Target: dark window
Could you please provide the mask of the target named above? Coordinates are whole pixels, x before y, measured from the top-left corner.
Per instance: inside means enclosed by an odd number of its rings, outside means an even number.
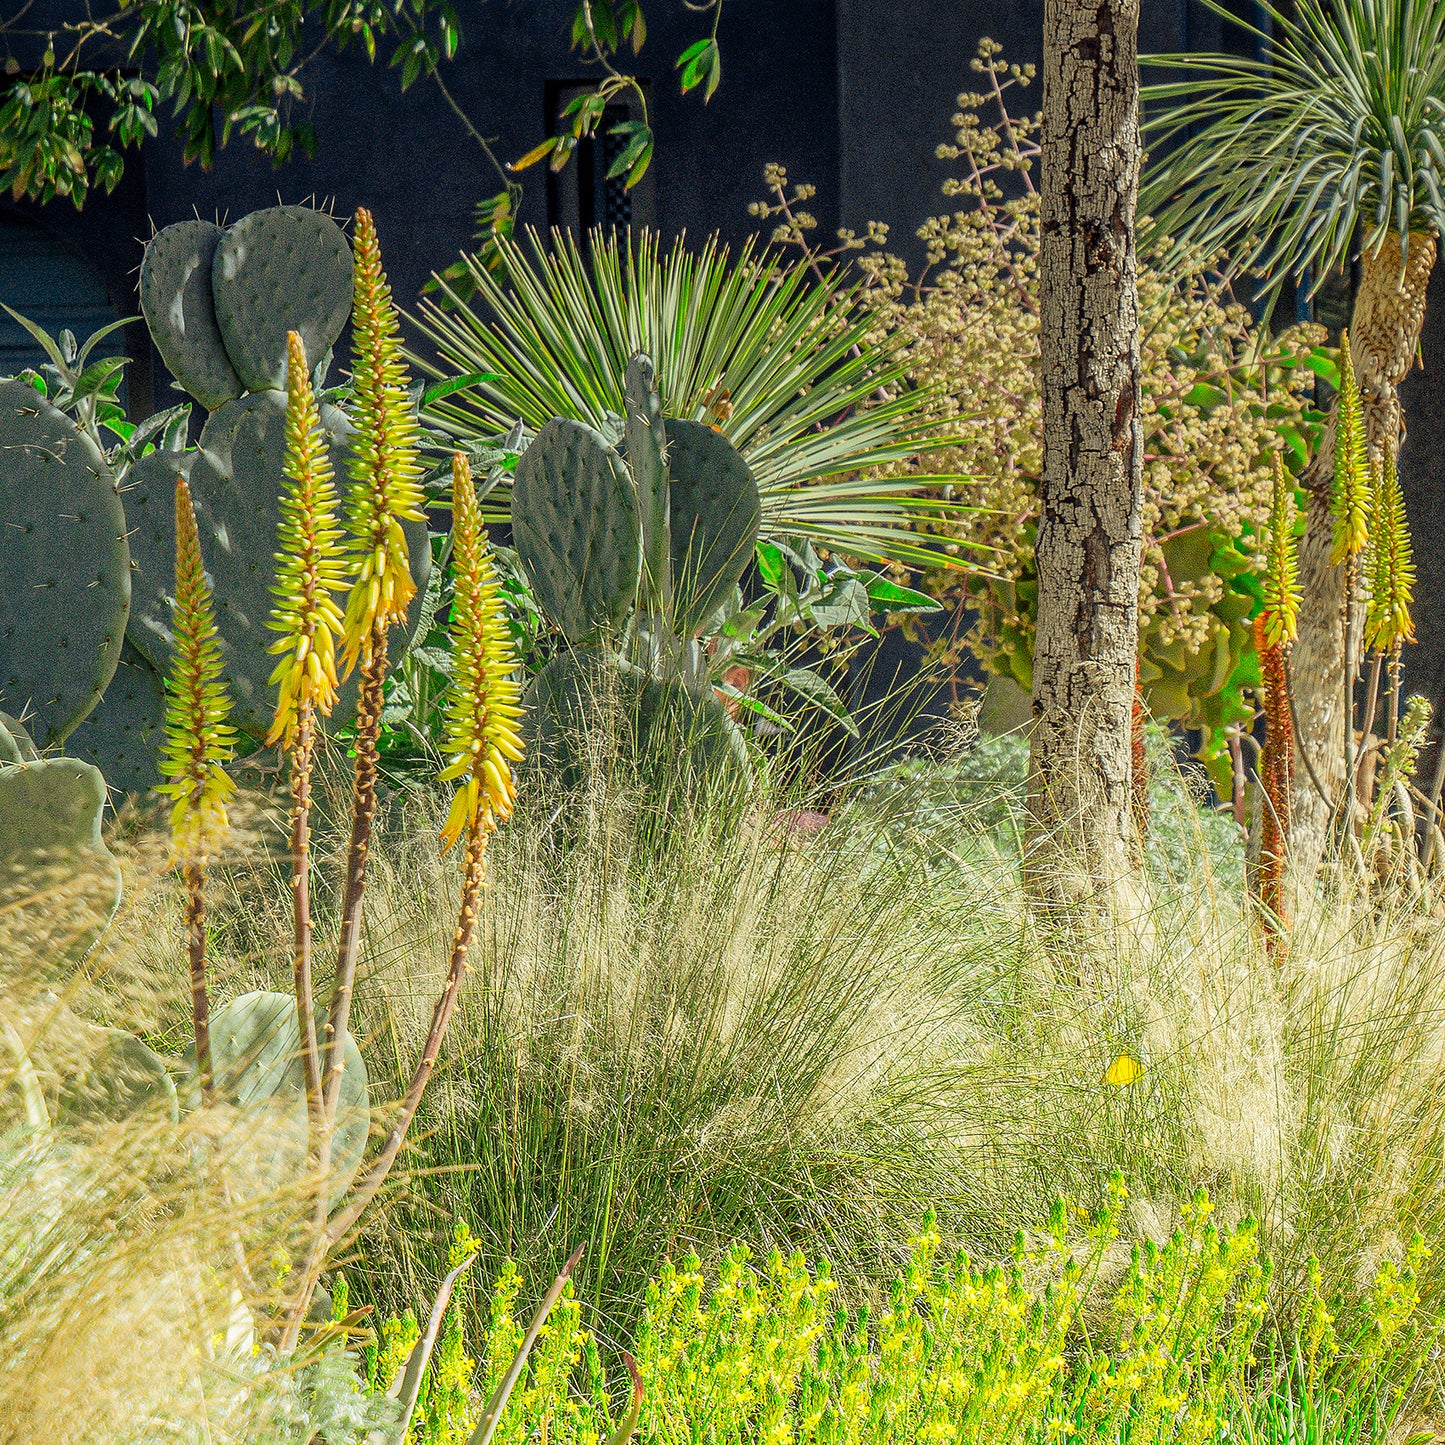
[[[624,94],[608,105],[595,134],[581,140],[564,170],[548,175],[548,226],[569,230],[584,241],[596,227],[607,233],[633,226],[649,226],[655,223],[653,176],[650,170],[630,192],[626,187],[626,175],[608,176],[627,143],[627,136],[611,134],[618,124],[641,119],[641,108],[635,96]],[[550,134],[562,128],[561,114],[573,99],[596,88],[591,81],[551,81],[546,86],[546,121]]]

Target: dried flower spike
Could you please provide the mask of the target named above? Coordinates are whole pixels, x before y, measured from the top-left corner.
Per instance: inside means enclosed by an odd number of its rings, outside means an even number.
[[[1393,451],[1386,452],[1383,466],[1375,473],[1371,562],[1371,595],[1366,612],[1365,645],[1380,652],[1389,652],[1405,642],[1415,640],[1411,608],[1415,572],[1411,540]]]
[[[174,854],[185,862],[202,865],[221,851],[229,829],[225,804],[236,786],[222,766],[232,755],[235,730],[228,722],[230,702],[223,680],[223,667],[210,593],[203,569],[196,518],[189,488],[184,478],[177,477],[175,511],[177,543],[172,664],[166,683],[165,740],[160,761],[160,771],[167,780],[159,790],[173,799],[171,824]]]
[[[338,499],[328,450],[300,336],[292,331],[287,338],[286,484],[282,495],[273,608],[267,626],[281,635],[269,650],[282,656],[269,681],[280,686],[275,718],[266,742],[292,741],[303,702],[325,715],[334,707],[337,687],[335,644],[344,623],[334,595],[345,587],[350,568],[338,515]]]
[[[510,816],[516,792],[510,764],[524,757],[517,726],[522,713],[515,671],[517,665],[500,600],[498,582],[489,551],[467,459],[459,453],[453,456],[453,598],[451,604],[453,660],[444,750],[449,762],[440,779],[460,781],[441,837],[447,848],[466,832],[490,830]]]
[[[1269,535],[1263,589],[1264,595],[1263,632],[1267,645],[1287,645],[1297,637],[1299,603],[1297,549],[1294,532],[1295,514],[1293,490],[1280,455],[1277,451],[1272,458],[1274,471]]]
[[[1370,481],[1365,439],[1363,411],[1353,366],[1349,336],[1347,330],[1341,337],[1340,386],[1330,510],[1334,525],[1331,566],[1363,552],[1369,538]]]
[[[383,268],[373,218],[361,208],[356,215],[353,323],[354,351],[355,435],[348,469],[352,484],[347,493],[347,524],[359,560],[344,618],[345,672],[370,655],[379,634],[394,623],[403,622],[415,588],[408,564],[408,548],[401,520],[424,520],[418,429],[408,391],[408,374],[403,361],[398,315]]]

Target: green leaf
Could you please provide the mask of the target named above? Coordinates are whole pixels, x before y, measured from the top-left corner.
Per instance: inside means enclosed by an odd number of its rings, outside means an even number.
[[[859,737],[859,731],[844,702],[826,680],[809,668],[793,668],[774,675],[774,680],[812,706],[826,713],[842,724],[852,737]]]
[[[756,548],[756,559],[758,568],[765,585],[772,589],[777,589],[786,565],[780,548],[774,543],[760,542]]]
[[[865,574],[863,580],[870,600],[879,606],[879,610],[895,613],[915,613],[941,610],[941,604],[926,594],[901,586],[878,574]]]
[[[426,389],[420,398],[420,405],[423,410],[434,401],[444,398],[460,391],[485,382],[501,380],[500,374],[495,372],[478,371],[437,383]]]

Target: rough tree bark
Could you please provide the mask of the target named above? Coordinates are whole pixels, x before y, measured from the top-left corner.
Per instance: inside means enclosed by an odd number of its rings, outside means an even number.
[[[1345,565],[1330,566],[1332,525],[1329,508],[1334,462],[1335,416],[1332,410],[1321,445],[1303,479],[1309,494],[1308,524],[1299,552],[1301,603],[1298,638],[1290,653],[1290,682],[1296,720],[1296,762],[1291,810],[1290,862],[1298,880],[1313,880],[1328,843],[1332,819],[1346,788],[1344,644]],[[1350,329],[1351,351],[1360,390],[1368,451],[1372,463],[1401,441],[1402,419],[1398,390],[1417,354],[1430,275],[1436,258],[1437,242],[1432,234],[1412,232],[1403,265],[1399,235],[1390,233],[1377,253],[1364,255]],[[1330,798],[1323,799],[1316,778]]]
[[[1140,160],[1137,40],[1139,0],[1045,0],[1040,276],[1043,419],[1042,513],[1035,546],[1039,592],[1033,680],[1027,877],[1034,896],[1048,902],[1075,903],[1110,888],[1131,869],[1131,714],[1137,653],[1142,451],[1135,217]]]

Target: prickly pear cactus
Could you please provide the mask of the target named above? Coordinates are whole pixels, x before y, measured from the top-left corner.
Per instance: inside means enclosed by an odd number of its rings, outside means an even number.
[[[0,381],[0,703],[10,714],[25,717],[40,749],[59,745],[98,702],[115,670],[130,608],[130,562],[125,519],[114,479],[97,446],[25,382]]]
[[[340,227],[329,215],[306,207],[281,206],[248,214],[225,231],[216,246],[212,262],[211,285],[216,321],[232,366],[248,390],[260,391],[284,386],[287,331],[296,330],[302,337],[308,357],[319,358],[336,342],[351,310],[353,278],[352,252]]]
[[[0,765],[39,761],[39,755],[27,730],[11,715],[0,711]]]
[[[626,459],[636,489],[642,545],[642,607],[660,619],[670,614],[673,603],[673,576],[669,556],[668,429],[664,422],[651,359],[640,351],[631,357],[625,375],[625,425]]]
[[[66,1079],[58,1100],[57,1123],[121,1122],[142,1114],[160,1113],[174,1122],[179,1118],[177,1089],[164,1059],[140,1039],[119,1029],[90,1029],[97,1046],[82,1070]]]
[[[753,557],[760,523],[760,499],[756,482],[744,459],[726,438],[700,422],[667,419],[669,485],[670,548],[676,630],[685,635],[695,634],[731,593]]]
[[[101,822],[107,792],[104,778],[94,766],[68,757],[0,767],[0,903],[34,912],[36,928],[44,930],[54,956],[77,957],[87,952],[108,924],[121,899],[121,869],[101,838]]]
[[[137,794],[146,792],[160,783],[157,762],[164,735],[165,695],[163,678],[127,638],[114,676],[99,706],[85,718],[67,741],[67,754],[98,767],[110,786],[122,793]]]
[[[276,661],[268,650],[275,637],[265,625],[271,609],[284,451],[285,395],[280,392],[256,392],[221,407],[206,421],[197,454],[154,453],[130,474],[124,500],[131,523],[136,595],[129,635],[137,650],[160,672],[168,666],[174,565],[174,480],[180,457],[189,458],[188,473],[207,567],[212,579],[217,619],[234,705],[233,721],[250,733],[263,736],[270,724],[276,694],[268,683]],[[425,596],[431,556],[424,523],[404,523],[418,596]],[[332,462],[339,476],[343,474],[349,425],[340,411],[327,407],[322,417],[332,439]],[[345,722],[354,706],[355,675],[346,684],[333,718]],[[410,634],[394,633],[395,657],[410,643]],[[412,604],[413,627],[421,619],[420,603]]]
[[[271,1128],[256,1133],[257,1165],[278,1186],[306,1171],[307,1126],[304,1079],[296,1005],[291,994],[259,990],[235,998],[210,1015],[210,1041],[217,1096],[241,1109],[263,1115]],[[347,1032],[340,1095],[332,1149],[331,1200],[333,1204],[345,1193],[361,1164],[370,1127],[368,1079],[364,1062],[352,1034]],[[192,1109],[200,1102],[193,1044],[186,1055],[189,1074],[182,1087],[182,1101]],[[326,1020],[324,1010],[317,1010],[318,1033]]]
[[[513,542],[544,610],[569,641],[579,644],[597,633],[617,632],[634,604],[641,562],[638,505],[633,483],[618,453],[592,428],[570,419],[554,418],[544,426],[518,460],[512,492],[511,511]]]
[[[158,232],[146,246],[141,267],[139,289],[142,312],[153,340],[176,380],[210,411],[241,394],[243,387],[227,353],[216,318],[211,282],[214,257],[223,233],[221,227],[197,218],[172,225]]]

